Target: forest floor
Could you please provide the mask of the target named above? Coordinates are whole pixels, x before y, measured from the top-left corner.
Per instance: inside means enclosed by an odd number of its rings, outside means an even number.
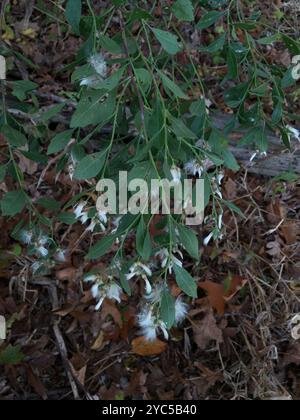
[[[300,179],[292,174],[284,174],[274,179],[249,174],[246,167],[237,174],[227,170],[223,185],[224,198],[239,206],[246,218],[234,215],[228,208],[224,215],[224,238],[220,242],[201,249],[201,263],[192,267],[193,262],[187,257],[185,263],[199,282],[199,298],[190,305],[189,316],[181,329],[173,329],[169,343],[161,342],[160,347],[148,349],[154,356],[141,355],[146,349],[139,349],[136,340],[139,334],[135,319],[139,293],[143,285],[138,283],[133,297],[123,296],[120,306],[106,301],[100,311],[95,312],[93,299],[82,283],[83,275],[90,267],[82,251],[88,249],[89,241],[85,238],[77,245],[78,238],[82,235],[82,227],[76,225],[69,228],[67,234],[57,222],[57,233],[65,239],[65,247],[75,249],[65,263],[55,268],[49,276],[31,277],[29,260],[9,234],[20,220],[0,218],[0,315],[5,317],[8,329],[6,342],[0,340],[0,399],[72,399],[77,398],[121,400],[128,399],[188,400],[192,399],[227,400],[272,399],[279,400],[300,399]],[[12,32],[6,30],[4,42],[11,48],[31,61],[19,60],[9,76],[11,80],[29,79],[39,84],[38,95],[45,107],[72,90],[69,72],[59,71],[70,63],[78,51],[78,39],[70,34],[61,34],[61,24],[51,16],[51,2],[40,1],[30,17],[30,24],[25,33],[20,25],[24,11],[13,5],[8,23]],[[44,179],[45,193],[59,201],[66,202],[74,195],[73,181],[64,173],[56,181],[54,169],[50,168]],[[34,167],[24,158],[22,163],[29,189],[32,193],[41,175],[39,164]],[[64,121],[55,121],[48,127],[53,133],[65,128]],[[280,52],[282,60],[286,60],[285,50],[269,52],[276,60]],[[134,252],[134,239],[127,242],[127,253]],[[1,183],[0,190],[5,192],[11,186]],[[105,267],[110,255],[96,266]],[[199,227],[199,235],[202,239],[208,234]],[[45,217],[51,215],[51,210],[44,210]],[[276,16],[276,9],[271,7],[272,16]],[[0,138],[0,149],[5,146]],[[68,109],[62,115],[67,118]]]

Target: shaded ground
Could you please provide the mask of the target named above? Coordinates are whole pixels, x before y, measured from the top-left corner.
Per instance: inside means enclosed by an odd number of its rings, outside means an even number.
[[[67,398],[136,399],[300,399],[300,337],[291,322],[294,316],[300,313],[300,244],[300,184],[297,178],[272,180],[251,176],[242,171],[238,175],[227,171],[224,183],[224,196],[240,207],[246,216],[245,220],[226,209],[224,239],[217,245],[202,249],[201,265],[195,267],[186,255],[185,264],[199,281],[199,299],[192,303],[188,319],[180,330],[173,329],[171,339],[158,356],[144,357],[137,355],[131,343],[139,333],[134,321],[143,284],[136,283],[132,299],[124,296],[120,306],[106,302],[100,312],[94,312],[94,301],[82,283],[83,273],[92,268],[83,258],[90,244],[88,239],[78,240],[82,233],[82,226],[70,227],[57,223],[55,233],[65,247],[74,251],[65,264],[52,270],[52,275],[32,277],[30,273],[31,262],[11,239],[10,233],[20,220],[0,220],[1,235],[0,272],[0,314],[5,317],[8,325],[8,337],[4,344],[0,342],[0,399],[63,399]],[[11,80],[29,77],[41,85],[38,93],[44,106],[52,103],[51,95],[71,90],[68,73],[60,70],[72,60],[78,49],[78,40],[66,33],[61,34],[59,25],[50,18],[43,18],[35,9],[31,36],[24,35],[14,26],[15,38],[7,43],[40,66],[38,72],[19,59],[11,74]],[[45,194],[65,203],[78,191],[64,172],[55,184],[55,171],[51,167],[45,177]],[[28,186],[33,192],[42,172],[38,166],[34,170],[23,160]],[[15,7],[10,17],[13,22],[22,20],[23,12]],[[54,133],[64,126],[62,120],[49,126]],[[127,240],[128,255],[134,250],[134,240]],[[105,267],[110,256],[98,263],[98,267]],[[199,234],[202,239],[209,233],[200,229]],[[11,186],[0,184],[2,192]],[[45,216],[51,216],[51,211],[43,210]],[[212,76],[211,82],[213,98],[214,81]],[[63,117],[69,116],[67,108]]]

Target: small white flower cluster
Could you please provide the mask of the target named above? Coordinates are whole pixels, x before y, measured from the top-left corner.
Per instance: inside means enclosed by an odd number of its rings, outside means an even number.
[[[220,173],[213,177],[212,179],[212,183],[213,193],[219,197],[221,199],[223,199],[223,195],[221,190],[222,186],[222,182],[224,178],[225,177],[224,172],[220,172]]]
[[[259,158],[263,158],[267,157],[268,153],[267,155],[267,152],[261,152],[260,150],[256,150],[254,154],[251,156],[250,161],[251,162],[253,162],[257,157]]]
[[[97,75],[93,75],[83,78],[81,81],[80,85],[83,86],[93,87],[94,86],[98,83],[104,80],[107,76],[108,71],[107,66],[107,64],[105,58],[102,53],[98,53],[96,54],[91,56],[88,61],[89,63],[95,71]]]
[[[205,219],[205,223],[208,224],[214,223],[215,227],[210,233],[204,240],[203,242],[204,246],[208,246],[212,239],[219,240],[217,239],[221,240],[223,237],[222,231],[223,223],[223,211],[221,211],[221,212],[215,219],[211,216],[209,216]]]
[[[174,183],[176,184],[180,184],[181,180],[181,169],[175,165],[174,164],[170,170],[172,177]]]
[[[101,211],[97,211],[94,216],[90,216],[89,210],[85,209],[87,205],[87,202],[81,202],[75,206],[74,210],[74,214],[77,220],[80,220],[81,224],[86,224],[89,220],[89,225],[86,230],[86,232],[91,232],[92,234],[97,226],[104,232],[105,231],[106,231],[108,220],[107,215],[105,212]]]
[[[135,277],[140,277],[144,280],[146,293],[147,295],[151,293],[152,289],[150,282],[148,277],[152,277],[152,270],[146,265],[140,262],[135,262],[131,267],[128,274],[126,276],[127,281],[129,281]]]
[[[32,263],[31,268],[33,274],[41,273],[42,271],[45,272],[52,268],[57,263],[65,263],[68,251],[55,246],[54,241],[49,237],[40,231],[35,228],[33,229],[24,229],[20,231],[19,238],[23,244],[28,246],[28,251],[29,255],[34,255],[39,259]]]
[[[91,289],[92,296],[98,301],[96,307],[95,305],[95,310],[99,310],[102,305],[104,300],[107,298],[111,300],[115,300],[119,303],[121,302],[122,288],[117,284],[112,276],[108,276],[106,279],[99,274],[88,274],[84,279],[85,282],[90,283],[94,283]]]
[[[286,127],[290,134],[290,138],[291,137],[299,141],[300,143],[300,131],[297,129],[291,126],[288,126]]]
[[[62,263],[66,262],[67,256],[67,250],[64,250],[60,248],[58,248],[54,256],[55,261]]]
[[[149,341],[154,341],[157,337],[157,336],[161,331],[167,341],[169,339],[169,335],[167,326],[160,316],[160,309],[162,294],[165,289],[165,285],[160,283],[155,287],[151,293],[145,296],[146,304],[138,316],[138,323],[141,329],[141,332],[145,338]],[[188,310],[188,306],[183,301],[181,297],[178,297],[175,302],[175,324],[177,325],[182,322],[185,318],[187,314]]]
[[[153,288],[149,279],[152,275],[152,271],[149,266],[140,262],[135,262],[130,268],[129,272],[126,276],[127,282],[136,277],[142,278],[145,283],[145,293],[144,297],[145,305],[141,312],[137,317],[138,323],[141,328],[143,334],[147,340],[152,341],[156,339],[158,334],[162,332],[166,340],[168,339],[169,335],[167,326],[160,316],[160,311],[161,301],[163,293],[166,289],[166,285],[162,283],[159,283]],[[171,274],[174,264],[176,264],[182,267],[182,262],[172,254],[170,257],[168,249],[162,249],[157,255],[161,262],[161,268],[167,268]],[[183,321],[186,316],[188,307],[179,296],[175,303],[175,323],[178,324]],[[182,254],[176,247],[173,254],[178,253],[183,258]]]
[[[169,250],[166,248],[161,249],[159,252],[157,252],[155,256],[158,257],[161,263],[161,268],[163,269],[167,269],[169,272],[169,274],[172,274],[174,268],[174,264],[180,267],[184,266],[183,265],[182,259],[183,261],[183,255],[182,253],[177,246],[173,248],[171,255],[170,254]],[[176,258],[175,254],[178,254],[181,259],[181,261],[177,256]]]
[[[194,159],[185,164],[185,169],[188,175],[191,175],[195,177],[198,176],[200,179],[204,172],[205,172],[210,169],[214,166],[213,162],[209,159],[205,159],[201,162]]]
[[[204,171],[204,168],[202,164],[201,164],[196,160],[192,160],[185,164],[185,169],[188,175],[197,176],[200,178],[202,175]]]
[[[38,256],[44,258],[48,257],[49,253],[49,251],[46,246],[50,243],[50,239],[48,236],[41,234],[36,235],[33,231],[29,230],[22,230],[20,233],[20,239],[23,244],[30,246],[33,252]]]
[[[166,340],[168,340],[169,336],[167,327],[165,323],[158,317],[154,313],[153,306],[149,305],[144,308],[138,316],[138,323],[141,329],[143,336],[149,341],[154,341],[157,337],[157,333],[161,330]]]

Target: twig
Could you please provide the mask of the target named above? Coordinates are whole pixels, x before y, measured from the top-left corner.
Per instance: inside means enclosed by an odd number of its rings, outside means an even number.
[[[50,167],[56,163],[58,161],[65,155],[71,146],[75,143],[75,139],[71,139],[71,140],[66,147],[63,152],[62,152],[49,161],[48,163],[42,172],[39,179],[37,186],[38,189],[41,183],[42,183],[45,176]]]
[[[38,90],[33,90],[33,93],[40,98],[49,100],[53,102],[60,103],[65,103],[65,105],[70,107],[75,108],[77,107],[77,103],[73,101],[69,100],[66,99],[54,94],[49,93],[45,93],[37,91]]]
[[[36,125],[36,123],[35,119],[37,119],[41,116],[40,112],[39,114],[29,114],[14,108],[8,108],[7,112],[23,120],[28,120],[32,122],[32,124]],[[70,123],[69,119],[61,115],[56,115],[50,119],[50,121],[67,125]],[[43,110],[46,111],[46,109]]]
[[[128,73],[131,78],[133,86],[137,96],[139,103],[141,115],[141,121],[144,127],[145,125],[145,111],[144,102],[139,89],[136,82],[134,72],[133,74],[132,65],[128,66]],[[125,24],[122,12],[123,11],[119,10],[120,26],[121,29],[123,42],[127,58],[130,60],[130,54],[126,36],[126,31]]]
[[[32,15],[34,7],[35,0],[26,0],[25,3],[25,15],[23,21],[23,26],[24,28],[28,28],[29,26],[30,19]]]
[[[63,337],[59,328],[57,324],[53,326],[53,330],[56,338],[57,343],[61,356],[64,365],[66,370],[68,379],[70,383],[73,395],[75,400],[80,400],[80,398],[77,386],[72,374],[72,370],[70,366],[70,363],[67,356],[67,350]]]

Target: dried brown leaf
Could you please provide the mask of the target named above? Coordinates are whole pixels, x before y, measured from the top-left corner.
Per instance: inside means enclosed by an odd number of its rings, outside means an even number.
[[[166,343],[158,339],[154,341],[149,341],[143,336],[137,338],[132,341],[132,351],[136,354],[140,355],[141,356],[151,356],[158,355],[166,351],[167,347]]]
[[[200,349],[205,350],[212,341],[214,341],[220,345],[223,341],[223,335],[222,331],[218,326],[215,318],[213,314],[212,309],[204,314],[204,318],[199,321],[193,321],[192,329],[193,327],[194,340]]]

